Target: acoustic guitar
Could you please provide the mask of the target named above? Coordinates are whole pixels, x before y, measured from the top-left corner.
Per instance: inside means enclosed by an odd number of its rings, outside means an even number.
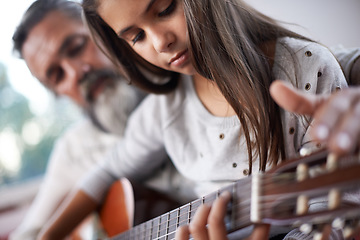
[[[359,156],[353,156],[342,159],[334,159],[325,151],[321,151],[296,159],[288,160],[267,172],[260,174],[254,174],[247,178],[239,180],[230,185],[218,191],[191,202],[159,216],[128,229],[130,225],[119,223],[112,226],[116,229],[123,228],[112,232],[108,229],[109,235],[114,240],[147,240],[152,239],[167,240],[174,239],[177,228],[190,222],[199,206],[203,204],[212,204],[222,191],[229,191],[232,195],[232,199],[228,206],[226,221],[227,232],[231,233],[257,223],[266,223],[277,226],[299,227],[307,233],[314,234],[325,224],[330,224],[334,227],[342,228],[346,238],[353,236],[355,230],[359,229],[360,205],[344,201],[342,196],[345,192],[360,191],[360,163]],[[310,202],[320,198],[326,199],[327,204],[326,208],[309,210]],[[114,218],[115,209],[111,206],[108,210],[111,216],[106,217]],[[122,205],[120,211],[125,210]],[[105,223],[106,216],[102,221]]]

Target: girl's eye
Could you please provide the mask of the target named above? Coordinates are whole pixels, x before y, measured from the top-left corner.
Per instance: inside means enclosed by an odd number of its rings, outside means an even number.
[[[142,30],[132,39],[133,45],[138,41],[143,39],[144,37],[144,31]]]
[[[175,10],[176,6],[176,0],[172,0],[169,6],[164,10],[158,13],[158,17],[164,17],[169,15]],[[138,41],[144,40],[145,34],[143,30],[142,30],[131,40],[134,46]]]
[[[159,17],[161,17],[169,15],[173,12],[176,7],[176,0],[173,0],[167,8],[163,11],[158,14]]]

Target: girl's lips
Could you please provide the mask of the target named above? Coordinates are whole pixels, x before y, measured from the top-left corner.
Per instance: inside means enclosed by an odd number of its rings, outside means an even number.
[[[173,58],[171,59],[169,64],[173,66],[179,67],[183,65],[188,61],[189,57],[188,50],[186,50],[178,54]]]

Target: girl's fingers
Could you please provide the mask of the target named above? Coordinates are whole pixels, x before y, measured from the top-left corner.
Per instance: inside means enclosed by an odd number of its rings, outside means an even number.
[[[254,227],[253,231],[249,237],[245,240],[254,240],[267,239],[269,238],[270,226],[271,225],[265,224],[255,224]]]
[[[199,207],[196,212],[191,222],[188,226],[184,226],[178,229],[176,235],[176,240],[180,240],[189,239],[190,233],[194,240],[223,240],[227,239],[227,233],[226,228],[224,223],[224,219],[226,214],[226,207],[231,198],[230,193],[224,191],[214,203],[212,207],[206,204]]]
[[[176,240],[188,240],[189,238],[190,233],[189,230],[188,225],[184,225],[184,226],[179,227],[176,232],[175,239]]]
[[[224,219],[226,214],[226,208],[231,198],[231,196],[229,192],[225,192],[220,195],[220,196],[214,203],[211,210],[208,221],[209,231],[209,235],[211,240],[216,240],[227,239],[227,233],[226,228],[224,223]]]
[[[193,219],[192,220],[189,225],[189,229],[190,233],[195,240],[208,240],[209,238],[207,228],[207,223],[211,208],[209,205],[205,204],[199,207],[196,212]]]

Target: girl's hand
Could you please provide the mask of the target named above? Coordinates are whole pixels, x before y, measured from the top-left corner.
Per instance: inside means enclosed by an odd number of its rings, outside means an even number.
[[[351,153],[358,147],[360,146],[360,87],[353,87],[336,92],[328,96],[320,95],[306,95],[302,92],[278,80],[273,82],[270,88],[270,92],[273,98],[278,104],[280,106],[289,111],[301,114],[312,116],[314,120],[313,125],[313,130],[311,133],[314,139],[318,141],[325,141],[328,145],[329,150],[333,153],[340,155]]]
[[[212,206],[206,205],[206,204],[199,207],[193,219],[189,225],[183,226],[179,228],[176,234],[176,240],[185,240],[189,239],[190,233],[195,240],[223,240],[228,239],[225,225],[224,220],[226,213],[226,207],[231,197],[230,193],[224,191],[220,196],[214,203]],[[249,239],[268,239],[269,227],[268,225],[259,225],[255,226],[254,230]]]

